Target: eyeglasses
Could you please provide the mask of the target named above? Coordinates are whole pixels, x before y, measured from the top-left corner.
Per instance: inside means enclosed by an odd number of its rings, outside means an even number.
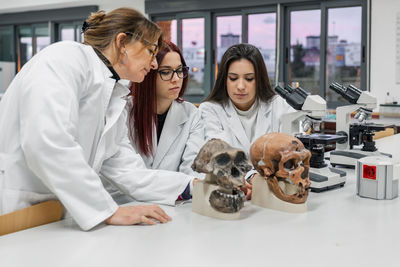
[[[125,32],[125,34],[132,36],[136,40],[140,40],[147,48],[148,46],[148,50],[151,55],[151,60],[152,62],[158,53],[159,51],[159,49],[158,45],[151,42],[139,36],[139,34],[135,34],[131,32]]]
[[[173,77],[175,73],[177,74],[178,78],[182,79],[186,77],[187,77],[189,68],[190,67],[184,66],[175,70],[169,69],[164,69],[158,70],[160,77],[163,81],[170,81]]]

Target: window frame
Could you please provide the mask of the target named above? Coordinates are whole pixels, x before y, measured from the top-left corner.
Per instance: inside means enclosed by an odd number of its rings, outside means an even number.
[[[210,77],[210,90],[215,80],[215,70],[216,32],[216,17],[223,15],[242,15],[242,42],[248,42],[248,15],[262,13],[276,13],[276,47],[275,56],[276,60],[275,67],[275,84],[281,82],[286,83],[288,75],[288,65],[286,62],[286,48],[290,49],[290,31],[288,31],[290,24],[290,11],[297,10],[319,9],[321,12],[320,62],[318,94],[325,99],[326,93],[327,80],[326,69],[327,36],[328,10],[334,8],[361,6],[361,48],[362,54],[360,80],[362,90],[370,91],[370,20],[370,0],[335,0],[331,1],[321,0],[251,0],[244,2],[234,2],[227,0],[222,0],[216,4],[212,1],[196,0],[188,0],[191,2],[183,6],[179,4],[181,0],[172,0],[167,2],[160,0],[145,0],[145,11],[150,14],[152,18],[159,18],[164,16],[164,12],[177,12],[172,16],[175,18],[193,13],[193,9],[202,10],[194,13],[206,13],[211,16],[210,27],[205,27],[205,39],[211,40],[211,45],[210,50],[206,47],[207,58],[212,64],[208,70]],[[328,108],[335,108],[343,103],[331,101],[327,102]],[[207,90],[203,97],[203,101],[207,96]]]
[[[160,16],[149,16],[152,21],[156,22],[160,21],[177,20],[177,46],[182,50],[182,19],[204,18],[204,45],[205,51],[204,74],[204,82],[203,80],[204,88],[204,94],[195,94],[185,95],[185,99],[191,102],[198,103],[202,101],[206,95],[210,93],[213,84],[210,73],[211,69],[210,62],[212,62],[212,53],[207,52],[211,50],[211,40],[210,36],[205,33],[207,33],[206,29],[211,26],[211,12],[190,12],[182,14],[167,14]]]
[[[32,11],[0,14],[0,27],[12,27],[13,41],[12,57],[16,67],[16,72],[18,72],[18,28],[25,26],[32,26],[32,41],[34,40],[34,25],[44,24],[48,24],[50,40],[50,44],[59,40],[59,24],[68,22],[71,23],[78,23],[77,20],[83,22],[92,12],[96,12],[99,9],[97,5],[92,5],[88,6],[82,6],[66,8]],[[33,47],[33,51],[36,51],[36,45],[32,42]]]

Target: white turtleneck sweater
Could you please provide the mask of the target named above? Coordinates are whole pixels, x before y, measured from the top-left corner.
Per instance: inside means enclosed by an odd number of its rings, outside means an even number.
[[[255,101],[251,107],[247,111],[243,111],[239,109],[234,105],[232,106],[234,107],[241,122],[243,128],[250,143],[254,143],[256,125],[258,110],[258,101]]]

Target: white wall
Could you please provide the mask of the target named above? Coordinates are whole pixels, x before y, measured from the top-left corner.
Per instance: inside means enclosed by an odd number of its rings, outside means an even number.
[[[110,11],[111,10],[120,7],[131,7],[136,9],[144,13],[144,0],[13,0],[9,1],[5,0],[0,0],[0,13],[8,13],[28,11],[49,9],[53,9],[67,7],[72,7],[90,5],[98,5],[100,10]]]
[[[386,92],[389,92],[400,104],[400,84],[396,84],[396,21],[397,13],[400,13],[400,0],[371,0],[371,77],[371,85],[370,83],[371,93],[377,97],[379,103],[385,103]]]

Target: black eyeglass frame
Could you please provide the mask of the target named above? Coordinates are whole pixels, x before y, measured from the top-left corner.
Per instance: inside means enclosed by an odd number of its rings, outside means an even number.
[[[183,79],[187,77],[190,69],[188,66],[183,66],[174,70],[170,69],[162,69],[157,70],[158,73],[160,77],[163,81],[168,81],[172,80],[173,77],[175,73],[177,74],[178,78]],[[171,71],[172,71],[171,75],[169,79],[164,79],[162,76],[161,72],[166,71],[166,70]],[[177,72],[181,70],[182,70],[182,75],[184,76],[180,77],[181,76]]]

